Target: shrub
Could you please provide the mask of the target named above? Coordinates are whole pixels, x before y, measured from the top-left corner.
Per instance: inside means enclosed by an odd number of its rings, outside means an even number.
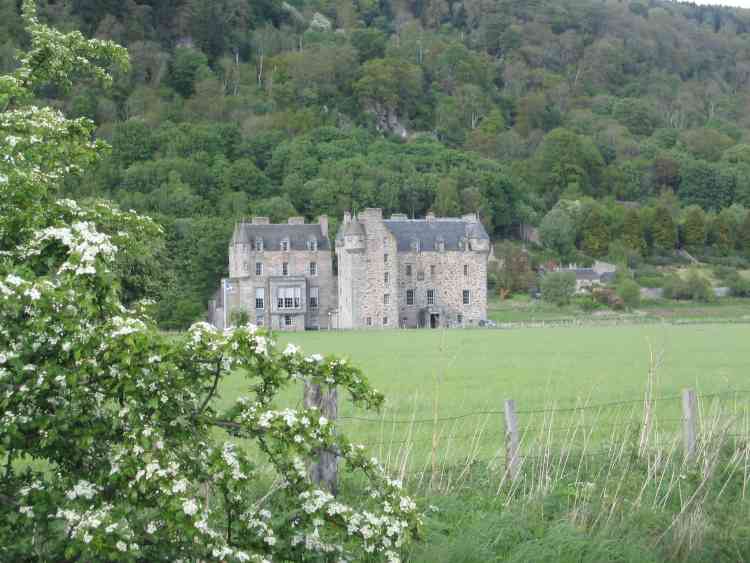
[[[542,300],[561,306],[569,304],[572,296],[574,295],[576,287],[576,281],[575,274],[571,272],[549,272],[542,278],[541,285]]]
[[[679,300],[690,300],[706,302],[712,301],[714,298],[713,290],[708,280],[693,269],[684,280],[676,275],[669,276],[665,281],[663,286],[665,298]]]
[[[750,279],[743,278],[735,272],[734,277],[728,281],[728,286],[730,289],[731,295],[735,297],[750,297]]]
[[[634,281],[630,279],[625,279],[617,286],[617,294],[622,300],[625,306],[629,309],[637,308],[640,304],[640,286]]]

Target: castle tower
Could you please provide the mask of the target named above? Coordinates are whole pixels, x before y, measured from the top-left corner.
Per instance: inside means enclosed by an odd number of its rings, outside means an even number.
[[[347,212],[344,217],[344,222],[336,241],[336,252],[338,260],[338,316],[339,328],[355,328],[355,323],[358,313],[358,306],[362,297],[361,292],[367,289],[357,282],[364,274],[366,266],[366,233],[364,227],[357,219]]]

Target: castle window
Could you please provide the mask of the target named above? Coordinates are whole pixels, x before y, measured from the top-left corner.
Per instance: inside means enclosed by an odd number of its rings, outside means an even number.
[[[243,262],[243,266],[242,268],[245,273],[249,272],[249,265],[247,261],[245,261]]]
[[[288,276],[289,274],[288,262],[283,262],[282,265],[282,275],[284,276]]]
[[[412,265],[410,264],[406,264],[406,268],[405,270],[406,276],[411,277],[412,275]]]
[[[463,304],[465,305],[469,305],[470,303],[470,290],[466,289],[467,290],[463,290]]]
[[[289,244],[289,239],[283,239],[280,244],[281,250],[282,251],[288,251],[290,243]]]
[[[388,263],[388,257],[389,257],[388,253],[384,253],[384,263]]]
[[[295,321],[294,316],[290,315],[285,315],[284,318],[284,323],[285,327],[290,327],[288,328],[294,327],[295,323]]]
[[[255,288],[255,309],[261,310],[265,308],[265,288]]]
[[[469,274],[469,268],[468,264],[466,264],[463,266],[463,270],[464,276],[468,276]]]
[[[388,325],[388,317],[383,317],[383,325],[386,326]]]
[[[258,251],[263,251],[264,247],[263,239],[259,237],[255,239],[255,250]]]
[[[258,315],[256,318],[256,325],[259,326],[263,326],[264,324],[264,319],[263,315]]]
[[[434,289],[431,289],[427,290],[427,304],[430,305],[434,305],[435,303],[435,291]]]
[[[435,265],[431,265],[430,268],[430,274],[431,278],[434,278],[436,274],[436,267]]]
[[[319,305],[319,287],[310,287],[310,309],[317,309]]]
[[[390,274],[389,272],[385,272],[384,275],[384,283],[386,286],[389,285],[390,281]]]
[[[309,272],[310,276],[316,276],[318,275],[318,271],[317,264],[316,262],[310,262],[309,267]]]
[[[371,317],[367,317],[366,320],[366,325],[368,326],[372,326],[372,319]]]
[[[296,309],[300,308],[301,300],[301,289],[298,287],[283,287],[277,289],[277,305],[278,309]]]
[[[423,281],[424,279],[424,271],[418,271],[417,276],[417,280],[419,281]]]
[[[420,253],[420,247],[421,247],[419,239],[414,238],[411,242],[411,250],[416,253]]]
[[[383,301],[384,305],[388,306],[390,302],[390,294],[384,294],[383,299]]]
[[[261,262],[256,262],[255,265],[255,272],[256,276],[262,276],[263,274],[263,263]]]
[[[409,289],[406,293],[406,301],[407,305],[414,305],[414,291],[413,289]]]
[[[310,239],[307,244],[308,250],[313,251],[317,251],[318,249],[318,241],[314,239]]]
[[[439,237],[436,241],[436,250],[442,253],[445,249],[445,243],[444,239],[440,238]]]
[[[457,323],[459,324],[463,324],[463,316],[462,314],[458,314],[457,317]]]

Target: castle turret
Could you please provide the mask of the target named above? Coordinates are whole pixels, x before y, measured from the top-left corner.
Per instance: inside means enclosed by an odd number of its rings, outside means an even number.
[[[363,252],[365,249],[365,239],[366,237],[364,229],[361,223],[355,218],[355,219],[347,223],[344,228],[344,249],[350,252]]]

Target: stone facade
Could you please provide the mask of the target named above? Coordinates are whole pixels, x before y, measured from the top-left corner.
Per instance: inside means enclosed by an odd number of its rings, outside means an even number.
[[[287,224],[270,224],[267,218],[256,217],[250,222],[237,223],[229,248],[229,278],[223,281],[216,300],[212,322],[217,326],[229,325],[236,311],[244,311],[252,322],[279,330],[298,331],[308,329],[330,328],[332,313],[335,308],[335,283],[330,243],[328,239],[328,217],[322,216],[317,224],[305,224],[304,218],[290,218]]]
[[[486,319],[487,301],[487,264],[490,248],[489,237],[474,214],[459,218],[436,218],[432,215],[420,220],[411,220],[400,214],[384,221],[381,209],[367,209],[355,217],[346,215],[336,240],[336,252],[338,260],[338,314],[337,323],[339,328],[384,328],[405,327],[476,326]]]
[[[442,327],[447,326],[477,326],[487,318],[487,265],[490,252],[490,239],[475,214],[457,218],[437,218],[431,215],[414,221],[401,214],[384,220],[380,209],[368,209],[355,216],[347,213],[336,238],[337,277],[334,271],[326,217],[321,217],[318,224],[305,224],[303,218],[291,218],[287,224],[271,224],[264,217],[237,224],[229,248],[229,274],[209,306],[209,318],[218,328],[230,324],[236,311],[244,311],[252,322],[279,330]]]

